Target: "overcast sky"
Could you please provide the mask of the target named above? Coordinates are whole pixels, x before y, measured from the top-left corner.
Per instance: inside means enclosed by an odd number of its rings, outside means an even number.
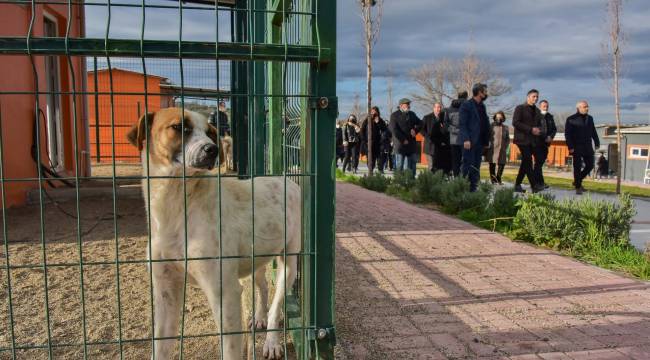
[[[475,0],[467,1],[445,0],[386,0],[380,38],[375,48],[374,61],[376,79],[374,83],[374,101],[382,110],[388,107],[385,77],[390,66],[394,75],[394,101],[417,90],[407,73],[411,69],[443,57],[460,58],[466,53],[471,41],[476,55],[490,62],[510,83],[513,90],[508,96],[513,103],[523,102],[526,92],[533,87],[539,89],[542,97],[550,100],[552,111],[565,113],[574,111],[576,101],[583,97],[591,102],[593,114],[597,122],[613,122],[613,103],[607,82],[601,78],[602,45],[606,38],[605,28],[606,14],[605,0]],[[623,24],[627,39],[624,55],[624,78],[621,85],[624,121],[650,123],[650,0],[625,0]],[[350,112],[355,92],[365,99],[365,59],[362,44],[362,25],[356,0],[338,0],[338,91],[341,115]]]
[[[602,45],[606,38],[606,0],[385,0],[384,15],[379,42],[375,45],[374,62],[374,103],[387,113],[386,74],[390,67],[394,76],[394,102],[418,90],[408,75],[409,70],[441,58],[462,58],[471,45],[476,55],[492,64],[510,83],[512,91],[505,99],[512,104],[523,102],[527,91],[533,87],[541,90],[541,97],[550,100],[552,113],[573,113],[576,101],[582,98],[589,99],[596,122],[614,122],[612,99],[607,82],[602,79]],[[627,39],[624,51],[623,80],[621,84],[624,122],[650,123],[650,0],[625,0],[623,24]],[[356,0],[336,0],[338,5],[337,29],[338,33],[338,92],[341,117],[350,112],[355,94],[365,98],[365,57],[362,42],[362,25]],[[147,9],[145,38],[178,40],[178,9]],[[183,37],[188,40],[215,41],[214,11],[184,10]],[[140,9],[114,6],[111,19],[110,36],[120,38],[139,38],[142,17]],[[88,36],[104,38],[107,22],[107,12],[105,6],[86,6]],[[197,76],[187,73],[186,84],[207,87],[206,77],[214,76],[214,61],[196,60],[187,64],[197,70]],[[219,38],[229,42],[229,13],[225,11],[220,15]],[[171,63],[154,66],[148,71],[155,73],[158,68],[173,81],[178,82],[176,67]],[[155,0],[147,2],[174,6],[172,2]],[[127,3],[140,4],[140,0],[122,0]],[[227,81],[228,76],[222,76],[222,81]],[[489,108],[490,113],[500,110]],[[425,114],[420,106],[420,116]]]

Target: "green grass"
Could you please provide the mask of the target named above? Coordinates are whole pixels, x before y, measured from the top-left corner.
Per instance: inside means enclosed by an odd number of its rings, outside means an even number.
[[[518,235],[523,230],[517,228],[513,221],[520,205],[507,211],[509,194],[503,193],[502,201],[495,205],[496,200],[484,210],[478,209],[467,209],[460,211],[447,211],[445,204],[440,204],[440,200],[425,202],[418,198],[418,191],[406,189],[402,183],[409,180],[400,178],[396,182],[390,179],[363,179],[358,176],[343,173],[337,169],[336,174],[337,180],[348,182],[366,188],[370,185],[375,188],[386,189],[385,193],[406,202],[420,204],[427,208],[440,210],[483,228],[501,233],[516,241],[524,241],[557,251],[562,254],[596,266],[627,274],[643,280],[650,280],[650,255],[642,253],[628,243],[623,244],[595,243],[583,239],[583,246],[567,248],[560,248],[550,243],[524,240]],[[571,180],[562,178],[546,176],[547,183],[552,186],[567,188],[571,188]],[[613,192],[612,184],[590,182],[598,186],[588,187],[591,191]],[[637,191],[628,191],[632,196],[650,196],[649,190],[633,187],[626,187]],[[504,174],[504,180],[513,182],[515,174]],[[388,186],[376,186],[376,182],[386,181]],[[563,231],[560,237],[565,237]],[[498,191],[504,192],[505,188]],[[465,196],[463,193],[457,196]],[[445,186],[447,191],[451,190]]]
[[[585,179],[582,184],[587,190],[600,193],[609,193],[614,194],[616,191],[616,184],[601,182]],[[555,177],[551,174],[544,174],[545,182],[552,187],[573,190],[572,179],[560,177]],[[621,185],[621,191],[635,197],[650,197],[650,188],[639,187],[626,185]],[[517,175],[511,169],[510,171],[506,170],[502,177],[503,181],[514,183]],[[489,179],[489,173],[487,169],[481,169],[481,179]],[[525,184],[527,181],[525,178]]]
[[[647,255],[640,252],[632,247],[623,248],[610,246],[605,248],[598,249],[586,254],[580,254],[574,257],[600,267],[625,273],[644,280],[650,280],[650,262]]]
[[[347,174],[345,173],[341,170],[337,168],[336,171],[336,179],[342,181],[351,183],[360,186],[360,177],[352,174]]]

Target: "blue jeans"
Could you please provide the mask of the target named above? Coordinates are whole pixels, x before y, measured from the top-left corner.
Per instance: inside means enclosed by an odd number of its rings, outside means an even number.
[[[396,160],[395,163],[395,171],[404,171],[404,163],[407,162],[407,167],[412,173],[415,178],[416,172],[416,168],[417,154],[404,155],[397,153],[395,155]]]
[[[470,191],[473,192],[477,191],[480,178],[480,168],[482,160],[482,150],[481,146],[475,146],[469,150],[463,149],[462,162],[462,175],[468,179],[470,183]]]

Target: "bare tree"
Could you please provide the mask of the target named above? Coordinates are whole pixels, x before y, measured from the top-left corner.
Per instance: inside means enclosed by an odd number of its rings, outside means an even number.
[[[607,39],[603,45],[604,60],[603,65],[605,78],[611,81],[610,87],[614,100],[617,135],[616,141],[617,145],[618,155],[616,174],[617,179],[616,192],[620,195],[621,187],[621,162],[622,164],[621,133],[620,93],[619,90],[621,71],[621,61],[622,55],[621,50],[624,40],[624,34],[621,27],[621,16],[623,5],[623,0],[608,0],[607,5]]]
[[[413,69],[408,73],[420,88],[420,92],[410,95],[423,106],[430,108],[437,102],[443,102],[443,99],[455,99],[457,93],[464,91],[471,93],[472,86],[477,83],[484,83],[488,85],[491,104],[495,104],[500,97],[510,92],[511,88],[508,82],[494,68],[492,64],[476,56],[471,48],[462,59],[455,60],[446,58],[440,59],[432,63],[424,64],[418,68]],[[503,110],[507,112],[507,107]]]
[[[387,102],[388,100],[387,107],[387,113],[390,114],[393,112],[393,82],[392,65],[390,65],[387,71],[387,98],[388,96]]]
[[[372,151],[373,145],[372,129],[373,123],[370,114],[372,103],[372,55],[373,47],[379,38],[380,29],[383,12],[383,0],[357,0],[361,10],[361,16],[364,26],[364,45],[366,52],[366,59],[367,79],[366,86],[367,98],[366,111],[368,145],[368,163],[369,175],[373,174],[372,160],[374,155]]]
[[[411,97],[418,103],[430,109],[437,102],[442,102],[443,98],[454,99],[453,93],[454,91],[451,81],[452,74],[456,71],[454,61],[444,58],[433,63],[425,64],[418,68],[412,69],[409,72],[410,77],[419,85],[421,92],[411,94]]]

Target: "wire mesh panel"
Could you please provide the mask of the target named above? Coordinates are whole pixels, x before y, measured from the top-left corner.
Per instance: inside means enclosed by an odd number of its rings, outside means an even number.
[[[122,0],[118,1],[0,0],[0,77],[6,80],[0,83],[0,185],[3,245],[0,251],[0,359],[79,358],[224,358],[332,358],[335,340],[333,307],[334,203],[334,123],[337,113],[335,91],[335,3],[321,0],[241,0],[215,1]]]

